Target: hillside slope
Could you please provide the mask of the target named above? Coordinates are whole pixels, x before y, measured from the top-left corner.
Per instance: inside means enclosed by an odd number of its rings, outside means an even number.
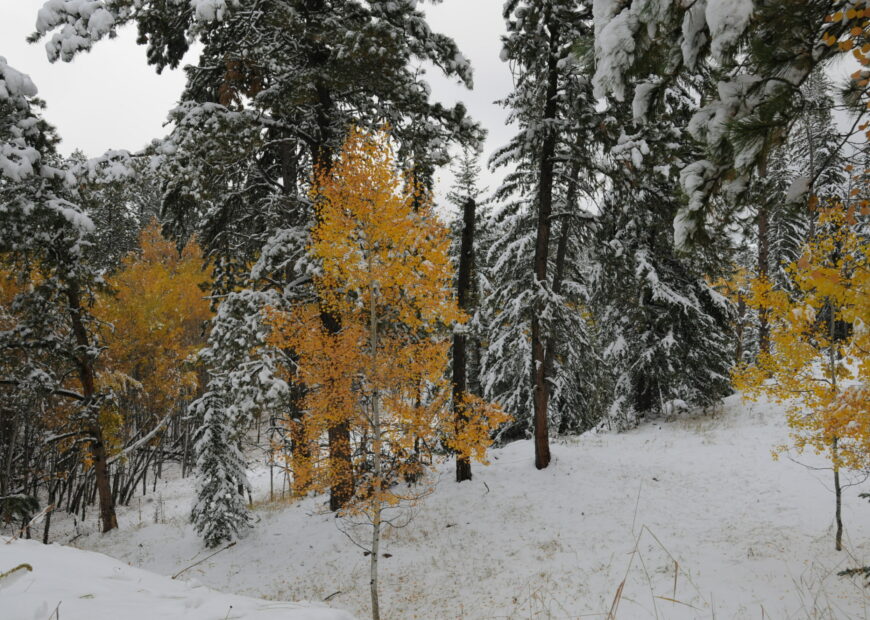
[[[382,607],[388,619],[604,618],[619,594],[617,618],[864,618],[870,615],[870,597],[860,583],[835,576],[843,568],[870,563],[870,504],[856,496],[862,487],[848,489],[843,501],[847,552],[833,551],[831,471],[805,468],[825,464],[810,455],[773,461],[770,449],[788,440],[781,410],[765,404],[745,404],[733,396],[711,415],[649,425],[625,434],[592,434],[554,446],[554,463],[545,471],[534,470],[532,444],[520,441],[492,453],[491,467],[476,467],[474,481],[457,486],[448,465],[439,472],[434,493],[421,503],[409,525],[386,534],[382,567]],[[364,619],[368,613],[368,557],[341,532],[349,527],[325,511],[322,497],[291,504],[260,505],[255,512],[260,522],[243,541],[184,574],[218,590],[274,600],[325,600]],[[78,538],[74,544],[111,555],[132,565],[169,575],[206,554],[185,518],[190,505],[191,481],[158,483],[159,500],[153,494],[121,512],[121,530],[107,535],[91,534]],[[268,490],[268,471],[260,469],[253,476],[260,500]]]

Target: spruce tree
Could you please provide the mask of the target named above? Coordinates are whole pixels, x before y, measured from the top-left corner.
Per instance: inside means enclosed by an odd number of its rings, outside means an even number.
[[[197,473],[196,484],[196,498],[191,514],[191,519],[195,529],[209,547],[214,547],[239,535],[251,522],[244,496],[245,491],[251,492],[246,473],[246,461],[240,449],[234,422],[230,415],[231,410],[224,400],[224,394],[210,390],[196,401],[190,412],[197,421],[197,429],[194,435]],[[220,380],[210,383],[209,388],[224,389]]]
[[[712,288],[711,282],[728,262],[730,247],[725,235],[690,252],[679,250],[671,222],[682,207],[677,164],[695,155],[691,141],[685,139],[682,121],[694,110],[694,102],[685,89],[660,90],[650,105],[662,110],[655,123],[614,116],[608,189],[597,224],[595,299],[595,318],[601,327],[605,366],[612,370],[612,394],[607,414],[608,425],[621,429],[633,426],[639,419],[712,404],[729,391],[729,370],[732,358],[730,325],[732,310],[730,302]]]

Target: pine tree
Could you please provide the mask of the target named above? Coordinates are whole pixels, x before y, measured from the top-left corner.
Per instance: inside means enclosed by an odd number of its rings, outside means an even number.
[[[207,391],[193,406],[191,412],[197,418],[197,429],[195,435],[196,470],[196,499],[190,516],[195,529],[209,547],[214,547],[239,535],[251,522],[243,492],[251,490],[246,475],[246,461],[239,447],[239,439],[229,408],[219,392]]]
[[[10,305],[12,328],[0,333],[0,348],[5,350],[0,385],[10,389],[17,404],[38,401],[47,395],[64,399],[70,407],[63,409],[69,432],[89,446],[82,464],[93,467],[104,533],[117,527],[101,411],[109,394],[99,389],[95,365],[101,351],[96,322],[90,311],[93,295],[101,286],[101,271],[88,260],[88,248],[93,239],[94,223],[76,202],[78,183],[86,181],[97,183],[127,174],[126,154],[116,152],[88,162],[84,170],[65,166],[55,152],[57,139],[53,129],[37,114],[40,105],[34,83],[0,57],[0,248],[0,262],[6,272],[21,283]],[[69,381],[75,381],[75,388],[70,390]]]
[[[480,166],[478,162],[479,153],[465,148],[454,169],[455,177],[454,184],[447,199],[461,211],[452,232],[454,240],[451,250],[457,269],[456,283],[458,304],[461,311],[471,316],[467,326],[454,333],[451,353],[452,361],[452,403],[456,425],[459,429],[467,422],[464,409],[466,394],[480,397],[480,357],[481,349],[478,308],[480,297],[480,281],[475,257],[477,252],[476,239],[481,221],[478,208],[483,191],[479,187]],[[472,479],[471,464],[469,458],[458,457],[456,464],[456,480],[460,482]]]
[[[685,125],[700,150],[690,159],[679,162],[681,187],[689,199],[677,212],[674,223],[678,248],[716,233],[717,210],[733,216],[742,208],[753,173],[763,171],[770,152],[793,132],[793,122],[803,107],[802,86],[817,69],[824,66],[854,44],[835,45],[841,36],[863,26],[860,11],[847,10],[853,1],[810,0],[789,4],[756,1],[675,3],[663,0],[596,3],[595,23],[596,95],[611,95],[618,107],[646,118],[649,101],[660,91],[694,81],[700,104]],[[840,8],[835,20],[828,16]]]
[[[503,103],[511,110],[511,120],[519,125],[519,133],[493,156],[493,166],[510,168],[503,185],[493,197],[498,206],[487,224],[494,237],[486,260],[493,288],[486,301],[490,331],[484,359],[485,372],[484,393],[501,403],[514,418],[514,424],[502,431],[502,439],[521,437],[533,428],[538,469],[549,464],[549,426],[552,420],[567,429],[569,419],[583,416],[590,403],[586,381],[593,372],[595,355],[589,340],[589,330],[578,306],[582,306],[585,293],[580,265],[585,229],[580,197],[594,186],[598,117],[584,65],[576,59],[575,50],[591,39],[591,4],[543,0],[509,2],[504,10],[509,32],[504,41],[503,59],[512,63],[516,87]]]
[[[204,43],[199,65],[188,69],[188,84],[179,107],[171,113],[177,129],[158,150],[167,183],[164,204],[167,226],[182,241],[195,232],[214,267],[214,292],[223,296],[245,291],[245,302],[251,310],[275,303],[274,293],[282,297],[278,305],[287,308],[310,295],[311,274],[304,250],[314,211],[305,190],[314,168],[328,167],[350,123],[372,127],[388,122],[399,147],[399,159],[423,184],[430,183],[435,167],[447,163],[450,142],[476,143],[482,135],[461,104],[448,108],[429,101],[429,89],[413,65],[419,60],[428,61],[470,87],[472,69],[449,38],[431,31],[421,10],[411,0],[331,3],[324,0],[267,1],[252,7],[235,2],[205,2],[181,8],[154,0],[131,5],[114,3],[83,11],[78,5],[48,6],[39,13],[36,38],[57,30],[48,42],[49,58],[67,60],[127,22],[136,22],[150,62],[160,69],[177,66],[193,39]],[[244,365],[214,370],[253,387],[269,375],[272,358],[293,353],[265,349],[246,349]],[[345,453],[349,439],[344,429],[335,428],[330,442]],[[280,379],[271,377],[259,401],[279,392]],[[348,489],[338,488],[331,491],[336,509],[346,500]],[[269,405],[274,412],[289,407],[283,397]],[[327,311],[323,320],[334,330],[340,328]],[[245,328],[259,319],[251,314]]]
[[[771,150],[764,163],[763,172],[753,179],[747,194],[749,210],[754,219],[745,235],[755,249],[755,254],[745,254],[739,264],[779,288],[789,290],[793,287],[785,267],[795,261],[807,239],[814,233],[816,204],[845,195],[844,156],[832,117],[834,102],[830,94],[834,89],[825,76],[817,72],[810,75],[801,89],[803,102],[791,129],[789,139]],[[755,324],[747,335],[745,352],[752,355],[758,350],[769,352],[769,324],[766,308],[753,309]]]

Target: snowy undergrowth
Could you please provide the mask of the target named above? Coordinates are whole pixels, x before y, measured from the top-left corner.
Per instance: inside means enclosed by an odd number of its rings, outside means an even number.
[[[810,456],[772,461],[770,448],[788,441],[782,410],[766,404],[745,404],[733,396],[712,415],[651,424],[629,433],[589,435],[553,446],[554,462],[546,471],[534,470],[532,444],[522,441],[492,452],[492,466],[476,468],[473,482],[455,485],[450,467],[441,470],[435,493],[425,500],[409,526],[387,533],[381,565],[382,608],[389,619],[580,618],[605,618],[617,600],[616,618],[865,618],[870,616],[870,598],[860,583],[836,576],[841,569],[870,563],[870,506],[857,495],[868,486],[848,488],[843,501],[847,552],[833,551],[831,471],[805,468],[825,464]],[[184,577],[225,592],[276,600],[325,600],[364,619],[368,614],[368,558],[339,531],[336,519],[324,511],[322,498],[312,498],[290,505],[258,505],[256,529],[236,545],[184,573]],[[186,519],[191,501],[190,480],[158,483],[158,492],[120,511],[121,529],[108,535],[90,534],[77,538],[73,544],[167,576],[207,555]],[[268,470],[256,470],[251,478],[261,501],[268,492]],[[72,534],[68,521],[58,526],[57,541]]]

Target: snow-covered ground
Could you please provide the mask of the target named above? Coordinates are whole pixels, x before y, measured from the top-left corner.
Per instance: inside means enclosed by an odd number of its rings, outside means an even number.
[[[0,573],[20,567],[0,582],[0,618],[7,620],[88,619],[145,620],[168,619],[205,620],[226,619],[279,620],[352,620],[351,616],[343,612],[305,605],[262,600],[220,593],[193,582],[177,581],[135,568],[101,554],[55,545],[46,546],[36,541],[17,540],[9,544],[0,543]]]
[[[409,525],[386,534],[381,565],[382,611],[386,619],[605,618],[617,600],[616,618],[631,620],[651,618],[870,618],[870,593],[857,581],[836,576],[838,570],[870,563],[870,504],[857,496],[870,485],[848,488],[844,496],[845,552],[834,552],[831,471],[810,469],[787,458],[773,461],[770,449],[788,440],[781,410],[770,405],[745,403],[732,396],[712,415],[646,425],[628,434],[593,434],[553,446],[554,461],[548,470],[535,471],[531,443],[522,441],[492,452],[492,466],[476,468],[473,482],[456,485],[449,465],[440,471],[436,491],[422,502]],[[258,490],[257,525],[240,543],[187,571],[180,577],[224,592],[265,599],[322,601],[362,618],[368,617],[368,558],[342,533],[343,523],[324,510],[322,497],[289,504],[262,504],[268,493],[268,470],[258,469],[252,477]],[[159,482],[156,492],[120,511],[121,530],[105,535],[93,533],[78,537],[73,544],[163,575],[171,575],[207,555],[187,521],[192,481]],[[113,570],[132,576],[124,584],[143,582],[142,597],[153,591],[225,610],[218,615],[184,616],[223,618],[233,599],[176,581],[164,590],[150,585],[157,578],[108,563],[98,574],[110,580]],[[16,557],[39,556],[38,544],[12,545]],[[59,524],[53,538],[63,543],[73,537],[71,521]],[[7,590],[0,589],[0,616],[5,617]],[[800,463],[822,466],[824,462],[804,454]],[[81,617],[131,617],[106,611]],[[248,599],[237,604],[263,610],[262,603]],[[64,618],[77,618],[72,609],[83,599],[75,599]],[[9,563],[0,544],[0,569]],[[75,564],[71,550],[62,560]],[[229,617],[261,617],[237,612]]]

